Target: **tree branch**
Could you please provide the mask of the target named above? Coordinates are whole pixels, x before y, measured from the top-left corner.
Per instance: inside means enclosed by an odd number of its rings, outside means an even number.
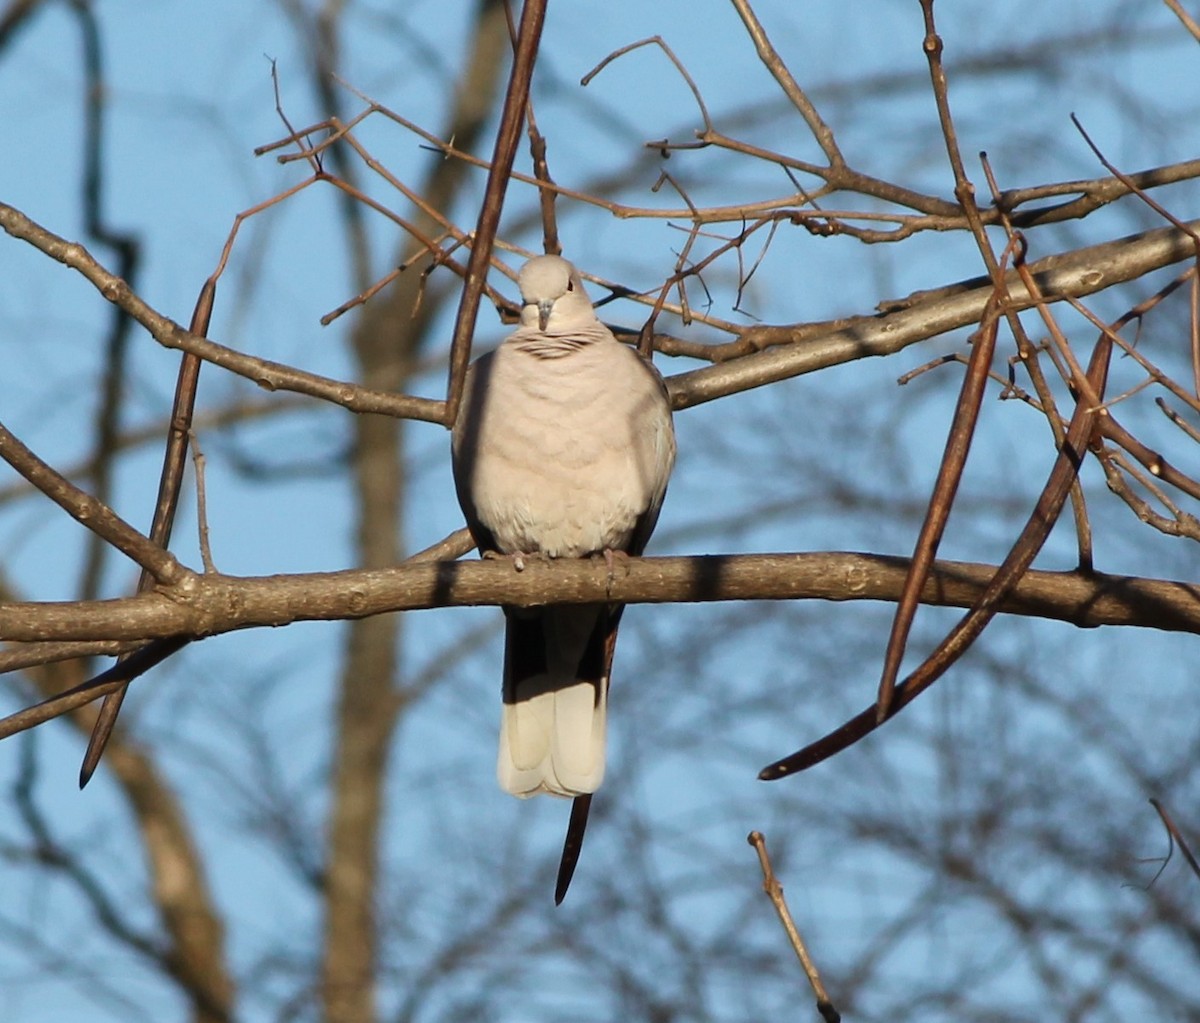
[[[305,372],[274,361],[253,357],[186,331],[180,324],[157,312],[132,291],[122,279],[107,270],[80,244],[69,242],[47,230],[13,207],[0,202],[0,227],[13,237],[27,242],[50,257],[80,273],[108,300],[130,315],[163,347],[192,353],[204,360],[250,380],[266,390],[288,390],[327,400],[357,413],[375,413],[440,423],[444,418],[444,403],[434,400],[379,391]]]
[[[175,557],[124,521],[105,504],[75,486],[38,457],[0,423],[0,456],[26,479],[93,533],[124,553],[160,584],[172,586],[182,584],[191,573],[180,564]]]
[[[889,355],[918,342],[979,321],[995,286],[989,279],[981,278],[957,286],[951,291],[941,290],[893,312],[845,321],[823,334],[803,325],[755,326],[743,332],[740,342],[755,354],[667,378],[674,408],[681,409],[763,385],[865,357]],[[1194,248],[1189,234],[1169,226],[1120,238],[1109,242],[1047,257],[1028,265],[1047,303],[1092,294],[1194,256]],[[1030,294],[1014,270],[1004,276],[1013,310],[1035,307],[1039,298]],[[1200,219],[1187,223],[1188,229],[1200,229]]]
[[[283,626],[298,621],[338,621],[395,612],[453,606],[700,602],[742,600],[897,600],[909,562],[908,558],[851,552],[822,552],[630,558],[612,579],[603,560],[528,561],[519,573],[507,562],[480,560],[410,564],[392,568],[254,577],[203,574],[190,581],[186,593],[160,591],[116,600],[0,603],[0,633],[10,642],[141,640],[172,637],[204,638],[246,628]],[[1081,627],[1112,625],[1200,633],[1200,585],[1180,581],[1080,572],[1030,571],[999,606],[1003,613],[1062,621]],[[938,560],[920,596],[924,604],[969,608],[997,571],[994,565]]]

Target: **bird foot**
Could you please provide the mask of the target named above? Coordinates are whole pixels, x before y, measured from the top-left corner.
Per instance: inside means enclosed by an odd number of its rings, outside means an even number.
[[[611,588],[616,576],[616,566],[619,562],[624,568],[627,575],[630,556],[626,551],[606,548],[602,553],[607,569],[607,595],[611,597]]]

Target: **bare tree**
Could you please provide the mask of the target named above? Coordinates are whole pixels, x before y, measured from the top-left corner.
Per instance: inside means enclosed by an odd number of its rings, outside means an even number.
[[[104,12],[81,0],[67,6],[84,56],[80,243],[26,202],[0,203],[0,221],[23,274],[65,266],[104,346],[82,389],[62,358],[48,385],[76,424],[66,444],[21,393],[29,352],[0,387],[0,454],[17,475],[0,482],[6,557],[0,581],[0,660],[12,681],[0,755],[10,806],[0,844],[23,893],[0,908],[5,1018],[40,1020],[39,992],[73,984],[111,1018],[398,1020],[525,1017],[714,1019],[776,1016],[815,996],[826,1019],[1192,1018],[1197,1013],[1196,714],[1191,654],[1199,628],[1195,448],[1200,432],[1200,240],[1190,96],[1125,78],[1125,68],[1191,66],[1196,24],[1180,6],[1104,4],[1075,20],[1033,6],[894,4],[862,37],[736,0],[701,31],[630,38],[570,69],[595,14],[480,1],[455,27],[353,5],[281,2],[276,13],[294,59],[272,68],[280,136],[255,139],[275,191],[257,188],[209,264],[188,329],[149,296],[146,243],[110,210],[122,68],[106,63]],[[603,317],[666,370],[682,447],[657,549],[673,553],[622,565],[459,562],[470,545],[449,509],[445,441],[469,358],[515,315],[506,276],[524,255],[562,248],[585,270]],[[498,614],[466,606],[610,601],[665,605],[629,616],[613,685],[618,748],[572,897],[559,912],[549,904],[562,808],[510,805],[490,790]],[[811,995],[763,893],[748,831],[769,838],[768,889],[780,880],[825,984]],[[0,17],[0,60],[17,61],[55,9],[15,2]],[[416,101],[363,65],[364,33],[402,50]],[[336,281],[325,319],[346,343],[339,355],[306,344],[315,279]],[[104,781],[77,798],[59,766],[78,756],[105,700],[84,767]],[[121,478],[149,467],[166,437],[158,496]],[[295,244],[289,216],[320,229],[320,245]],[[845,61],[803,59],[818,36]]]

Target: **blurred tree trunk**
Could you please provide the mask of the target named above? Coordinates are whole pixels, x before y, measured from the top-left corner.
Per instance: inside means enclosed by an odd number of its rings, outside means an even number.
[[[379,841],[389,749],[402,700],[397,678],[400,636],[398,615],[382,615],[350,623],[336,721],[326,898],[327,923],[323,970],[325,1014],[330,1023],[370,1023],[377,1018],[375,995],[377,929],[374,908],[379,898]],[[363,568],[387,568],[401,561],[406,476],[404,465],[404,422],[380,416],[354,416],[354,474],[358,563]],[[351,338],[362,384],[379,390],[404,391],[438,305],[432,300],[417,301],[428,260],[420,260],[363,311]],[[482,0],[476,15],[474,37],[444,137],[456,138],[467,151],[475,148],[495,100],[509,42],[502,3]],[[435,158],[423,193],[436,210],[449,210],[467,169],[462,163]],[[420,253],[415,241],[407,240],[395,258],[400,264]],[[438,233],[431,221],[420,225],[431,235]]]

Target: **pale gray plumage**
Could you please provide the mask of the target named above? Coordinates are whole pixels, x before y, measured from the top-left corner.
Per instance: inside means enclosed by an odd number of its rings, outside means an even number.
[[[618,342],[596,316],[575,267],[557,256],[542,256],[528,261],[517,276],[523,303],[520,327],[493,352],[474,362],[453,434],[454,475],[460,502],[480,550],[576,559],[608,551],[640,553],[656,521],[674,459],[675,444],[668,399],[660,377],[634,350]],[[594,605],[507,611],[504,698],[498,767],[500,785],[519,797],[543,793],[578,797],[595,791],[603,777],[608,673],[621,607]]]

